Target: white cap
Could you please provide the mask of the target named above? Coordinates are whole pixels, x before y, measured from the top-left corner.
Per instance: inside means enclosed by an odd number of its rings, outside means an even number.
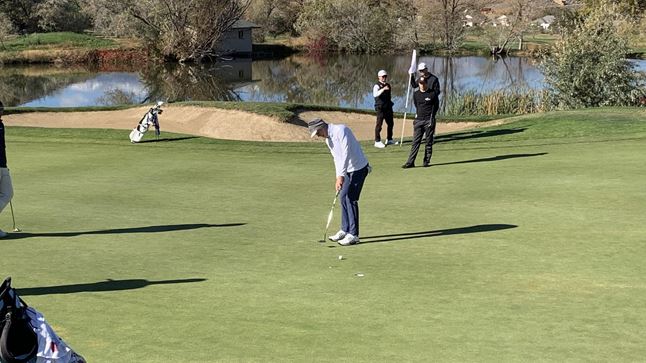
[[[387,72],[385,70],[381,70],[378,73],[378,75],[379,77],[383,76],[387,76]]]
[[[419,63],[417,68],[418,70],[419,71],[427,68],[427,66],[424,62],[420,62],[422,63]]]
[[[327,124],[323,119],[319,118],[314,119],[308,123],[308,129],[311,136],[311,138],[315,137],[319,129],[323,128],[323,127],[327,126]]]

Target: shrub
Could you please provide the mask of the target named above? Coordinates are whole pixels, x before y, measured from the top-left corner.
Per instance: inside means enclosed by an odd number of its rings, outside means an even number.
[[[357,53],[381,53],[393,50],[395,33],[395,22],[389,14],[388,8],[379,4],[352,0],[338,0],[334,1],[314,0],[307,3],[299,17],[295,28],[313,42],[319,41],[326,38],[330,45],[342,51]]]
[[[50,32],[55,31],[60,31],[81,32],[91,27],[91,21],[89,16],[83,12],[77,0],[46,0],[36,6],[36,13],[39,20],[38,22],[39,26],[42,30]]]
[[[611,3],[590,10],[586,17],[573,18],[570,27],[564,30],[563,36],[544,57],[541,67],[544,73],[549,97],[557,108],[572,108],[606,106],[620,106],[634,104],[637,98],[643,94],[644,80],[643,75],[635,71],[632,65],[627,59],[628,45],[620,30],[621,25],[624,20]]]

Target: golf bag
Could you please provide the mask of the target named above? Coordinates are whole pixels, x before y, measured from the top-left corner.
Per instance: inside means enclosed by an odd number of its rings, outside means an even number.
[[[0,363],[86,363],[85,359],[73,351],[53,330],[46,322],[42,314],[25,303],[11,286],[11,278],[7,277],[0,287],[0,325]]]
[[[156,136],[159,137],[160,133],[160,129],[158,119],[158,115],[162,114],[163,110],[161,108],[163,102],[159,101],[154,107],[150,108],[137,125],[131,132],[129,136],[132,143],[140,142],[144,135],[148,130],[151,125],[155,127]]]

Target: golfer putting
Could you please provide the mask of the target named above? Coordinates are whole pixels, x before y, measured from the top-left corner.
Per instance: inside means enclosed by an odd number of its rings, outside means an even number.
[[[316,136],[324,138],[334,160],[336,174],[335,189],[338,194],[341,207],[341,228],[337,233],[329,237],[330,240],[338,243],[343,246],[351,245],[359,243],[359,199],[365,179],[370,171],[370,167],[359,143],[350,129],[342,124],[329,124],[318,118],[307,123],[311,138]]]
[[[2,121],[2,117],[4,110],[4,105],[0,100],[0,212],[2,212],[7,205],[10,204],[13,196],[13,187],[10,172],[7,166],[7,162],[5,140],[5,128]],[[19,231],[15,224],[15,219],[13,216],[13,207],[11,204],[11,210],[12,214],[14,231]],[[8,234],[4,231],[0,230],[0,238],[5,238]]]

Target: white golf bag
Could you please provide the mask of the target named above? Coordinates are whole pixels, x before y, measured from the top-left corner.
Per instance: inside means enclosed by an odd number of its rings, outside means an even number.
[[[0,313],[3,317],[0,321],[0,362],[5,363],[86,363],[85,359],[70,348],[54,331],[40,312],[29,306],[20,298],[11,286],[11,280],[9,276],[0,286]]]
[[[155,133],[158,138],[160,134],[160,129],[158,119],[158,114],[162,114],[163,110],[162,111],[161,107],[164,102],[160,101],[147,112],[139,122],[137,126],[132,130],[129,136],[132,143],[140,142],[144,135],[152,125],[155,127]]]

